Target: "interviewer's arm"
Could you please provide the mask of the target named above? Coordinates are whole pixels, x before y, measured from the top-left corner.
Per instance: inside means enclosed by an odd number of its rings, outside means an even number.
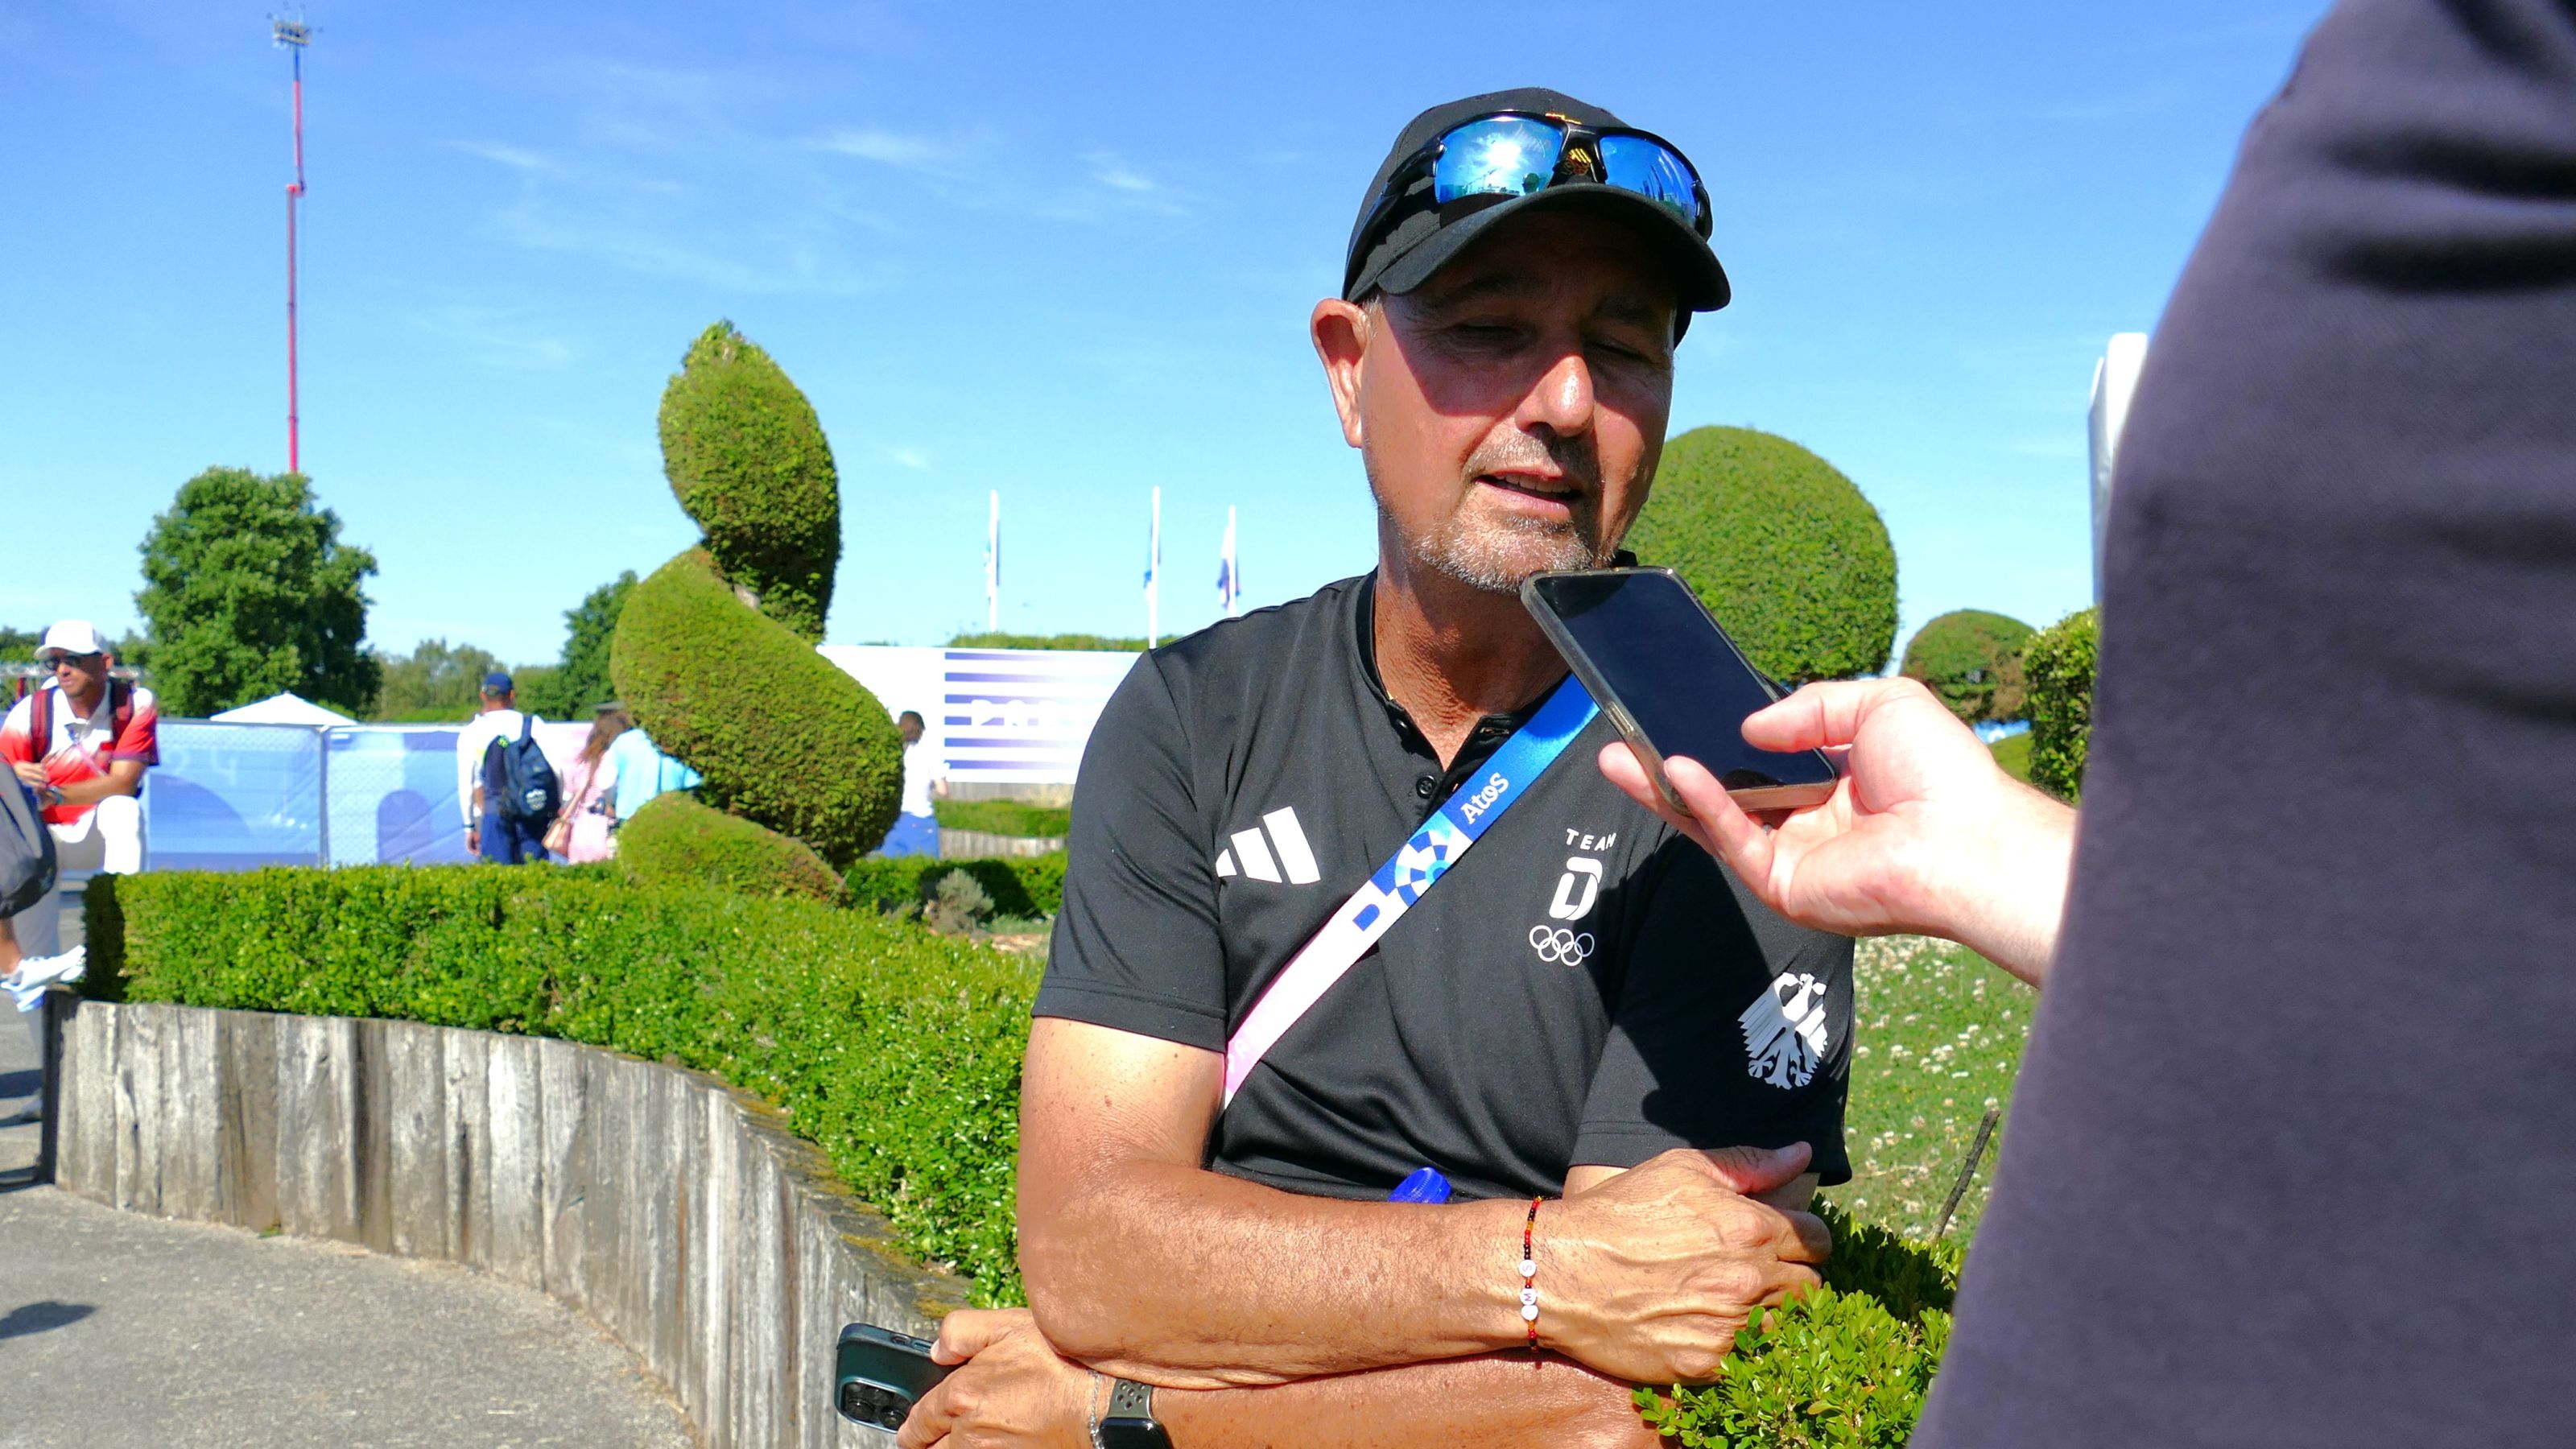
[[[1222,1059],[1215,1053],[1083,1023],[1042,1017],[1034,1026],[1024,1074],[1019,1192],[1020,1260],[1039,1328],[1064,1353],[1118,1375],[1167,1386],[1205,1388],[1252,1385],[1478,1355],[1524,1343],[1517,1265],[1525,1202],[1487,1202],[1437,1206],[1344,1201],[1293,1195],[1208,1171],[1200,1165],[1219,1102]],[[1774,1304],[1811,1283],[1829,1244],[1818,1221],[1739,1195],[1780,1189],[1799,1175],[1809,1156],[1802,1146],[1783,1152],[1672,1152],[1542,1208],[1536,1240],[1542,1345],[1629,1382],[1669,1382],[1712,1374],[1753,1305]]]

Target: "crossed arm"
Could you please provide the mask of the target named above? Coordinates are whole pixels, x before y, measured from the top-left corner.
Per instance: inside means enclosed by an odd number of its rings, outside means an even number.
[[[1828,1245],[1817,1220],[1745,1194],[1802,1204],[1813,1186],[1804,1151],[1670,1152],[1636,1169],[1575,1167],[1564,1199],[1542,1208],[1536,1240],[1543,1358],[1532,1361],[1519,1308],[1521,1201],[1428,1206],[1305,1198],[1206,1171],[1202,1152],[1218,1108],[1222,1063],[1216,1054],[1095,1026],[1044,1018],[1035,1025],[1023,1082],[1020,1255],[1035,1315],[957,1314],[942,1331],[942,1358],[974,1361],[922,1403],[903,1433],[906,1446],[1043,1441],[994,1431],[1000,1423],[1083,1421],[1090,1367],[1161,1386],[1156,1409],[1184,1449],[1239,1444],[1654,1444],[1630,1403],[1630,1384],[1709,1376],[1751,1309],[1809,1285]]]
[[[111,763],[105,775],[59,787],[63,804],[74,806],[92,805],[108,798],[136,794],[145,766],[141,760],[118,760]],[[44,789],[49,783],[41,763],[17,762],[12,765],[13,773],[23,782],[34,788]]]

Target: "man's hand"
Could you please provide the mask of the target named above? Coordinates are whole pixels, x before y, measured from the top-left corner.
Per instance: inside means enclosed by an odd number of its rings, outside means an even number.
[[[960,1366],[913,1407],[897,1438],[900,1449],[980,1449],[984,1446],[1062,1446],[1066,1449],[1088,1449],[1091,1371],[1060,1356],[1043,1337],[1027,1309],[993,1311],[961,1310],[946,1317],[931,1355],[936,1362]]]
[[[466,848],[469,855],[479,855],[479,828],[472,826],[468,826],[466,832]]]
[[[48,779],[45,769],[40,763],[26,762],[13,762],[11,768],[16,778],[27,786],[40,789],[48,784]]]
[[[1765,825],[1746,815],[1702,765],[1683,756],[1666,760],[1665,777],[1691,811],[1683,816],[1661,798],[1624,742],[1604,748],[1599,767],[1611,781],[1721,859],[1763,902],[1800,924],[1847,935],[1919,932],[1962,942],[2035,986],[2045,975],[2062,907],[2073,840],[2074,811],[2001,772],[1990,753],[1920,682],[1901,678],[1810,685],[1745,720],[1744,739],[1767,750],[1843,749],[1846,774],[1828,800]]]
[[[1754,1306],[1775,1306],[1819,1282],[1813,1267],[1830,1253],[1830,1234],[1819,1219],[1805,1212],[1782,1212],[1750,1196],[1789,1183],[1805,1170],[1812,1153],[1803,1143],[1787,1149],[1674,1150],[1540,1210],[1535,1234],[1541,1343],[1610,1376],[1634,1383],[1665,1384],[1712,1379]]]

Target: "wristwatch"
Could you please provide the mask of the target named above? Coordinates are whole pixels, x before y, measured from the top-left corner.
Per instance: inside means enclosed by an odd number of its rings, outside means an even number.
[[[1164,1428],[1154,1417],[1152,1407],[1153,1386],[1124,1380],[1112,1379],[1107,1410],[1098,1421],[1094,1434],[1095,1449],[1171,1449],[1171,1442]]]

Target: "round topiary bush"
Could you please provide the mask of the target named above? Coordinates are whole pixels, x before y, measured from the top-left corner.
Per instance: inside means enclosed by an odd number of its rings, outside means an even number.
[[[681,791],[656,796],[619,828],[617,863],[625,877],[640,884],[663,886],[708,886],[752,895],[802,897],[831,903],[840,896],[840,881],[819,855],[804,843],[708,806]]]
[[[902,783],[901,743],[893,721],[873,695],[787,628],[744,605],[720,576],[707,551],[691,549],[634,587],[624,605],[611,652],[611,674],[624,703],[658,746],[701,771],[700,797],[712,806],[800,839],[838,869],[881,842],[895,817]],[[630,832],[621,828],[620,855],[636,847]]]
[[[2020,651],[2035,632],[2029,625],[2008,616],[1980,610],[1958,610],[1937,617],[1924,625],[1907,645],[1899,673],[1924,682],[1964,722],[2006,721],[2021,718],[2027,699]]]
[[[1896,624],[1896,561],[1887,531],[1876,510],[1852,482],[1820,457],[1785,439],[1751,429],[1711,426],[1685,433],[1667,443],[1649,501],[1626,540],[1644,564],[1670,567],[1680,574],[1757,666],[1789,683],[1873,674],[1883,668],[1892,649]]]
[[[2078,800],[2087,756],[2099,634],[2097,609],[2087,607],[2036,633],[2023,649],[2023,667],[2028,690],[2031,731],[2030,782],[2070,801]]]
[[[757,608],[812,643],[821,643],[841,546],[837,470],[827,441],[810,402],[770,357],[726,322],[717,322],[695,340],[663,394],[658,421],[666,474],[683,510],[699,523],[720,575],[757,599]]]

